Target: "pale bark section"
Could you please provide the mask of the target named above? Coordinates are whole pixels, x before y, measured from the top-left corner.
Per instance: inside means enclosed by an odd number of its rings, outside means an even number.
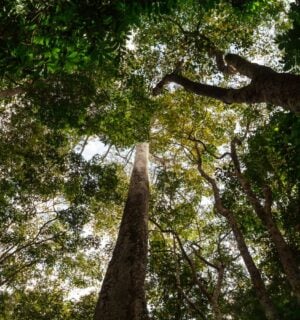
[[[146,269],[148,233],[147,227],[148,217],[149,187],[148,168],[148,143],[141,143],[136,146],[136,153],[134,165],[130,183],[128,195],[120,228],[116,245],[103,282],[95,312],[94,320],[141,320],[148,319],[145,296],[144,285]]]

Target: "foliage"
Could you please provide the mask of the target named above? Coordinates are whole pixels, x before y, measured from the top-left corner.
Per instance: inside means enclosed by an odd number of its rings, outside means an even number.
[[[94,158],[89,161],[84,160],[80,154],[76,154],[73,150],[79,139],[71,130],[62,130],[52,126],[47,126],[33,117],[31,105],[21,105],[13,104],[7,109],[2,109],[1,146],[1,172],[0,183],[1,187],[0,208],[1,215],[0,224],[1,235],[0,239],[1,249],[0,253],[1,267],[1,285],[26,284],[31,277],[35,277],[39,268],[51,270],[66,262],[65,258],[71,255],[79,257],[80,251],[97,246],[98,236],[81,233],[88,224],[93,222],[93,218],[100,209],[99,205],[102,201],[108,206],[113,205],[118,206],[123,197],[119,187],[120,176],[118,172],[120,168],[114,164],[104,164],[100,158]],[[94,205],[98,202],[98,208]]]
[[[157,108],[157,104],[149,99],[148,93],[145,86],[143,77],[136,75],[131,75],[132,69],[127,67],[113,85],[109,84],[106,88],[102,88],[101,96],[106,96],[101,105],[97,105],[90,117],[87,118],[86,123],[83,129],[100,136],[102,141],[106,144],[111,144],[120,147],[129,147],[138,142],[147,141],[149,137],[152,116]]]
[[[282,34],[277,37],[277,41],[280,49],[284,50],[284,55],[283,59],[284,65],[285,70],[294,72],[299,74],[300,56],[300,50],[299,52],[300,44],[300,5],[298,0],[296,3],[292,3],[289,13],[289,17],[292,21],[292,27],[288,30]]]
[[[272,203],[273,217],[282,232],[285,236],[298,262],[300,243],[298,228],[299,222],[299,142],[299,119],[294,114],[278,112],[272,116],[268,122],[262,125],[244,142],[239,155],[245,174],[255,194],[260,198],[264,198],[264,191],[266,187],[270,188],[272,196]],[[286,281],[282,267],[278,262],[277,253],[267,232],[255,215],[239,184],[232,175],[232,167],[227,166],[223,173],[219,178],[225,185],[223,196],[223,202],[233,210],[238,218],[244,234],[248,240],[255,248],[255,254],[259,262],[259,266],[268,280],[268,285],[283,319],[298,319],[299,310],[294,299],[290,294],[290,289]],[[249,299],[250,292],[245,291],[245,300]],[[234,307],[240,308],[238,299]]]
[[[295,254],[299,258],[299,220],[300,124],[298,118],[279,109],[271,114],[267,106],[226,105],[209,99],[195,96],[171,85],[163,96],[152,99],[150,89],[163,74],[173,71],[179,60],[184,60],[183,72],[193,79],[215,84],[236,86],[236,79],[221,75],[206,48],[211,43],[221,50],[237,52],[249,57],[262,57],[272,60],[273,42],[263,34],[271,24],[278,28],[285,24],[282,14],[275,17],[285,7],[282,1],[99,1],[3,1],[0,13],[0,70],[2,90],[21,85],[25,93],[13,98],[6,98],[1,105],[0,148],[0,249],[1,319],[87,319],[92,317],[95,300],[95,293],[74,301],[67,296],[71,289],[98,285],[111,251],[111,241],[116,235],[128,183],[123,167],[112,157],[112,151],[131,147],[137,142],[150,141],[152,158],[151,172],[153,180],[150,221],[150,245],[147,293],[151,315],[155,319],[215,319],[217,310],[211,300],[217,287],[220,270],[225,271],[216,302],[223,316],[232,319],[264,319],[264,315],[240,255],[230,227],[214,207],[211,186],[200,176],[196,145],[200,150],[203,169],[218,183],[223,204],[232,211],[246,240],[249,249],[267,285],[267,290],[283,319],[297,319],[299,315],[295,299],[291,293],[273,244],[237,181],[229,155],[231,139],[238,136],[242,142],[237,151],[243,171],[255,193],[262,200],[265,185],[272,191],[274,219]],[[285,68],[289,69],[297,65],[297,5],[291,5],[290,16],[293,20],[293,28],[277,39],[285,50]],[[111,153],[86,160],[81,154],[90,137],[98,137]],[[125,47],[128,40],[133,41],[133,48]]]
[[[125,42],[129,34],[130,26],[138,24],[141,13],[165,13],[177,2],[175,1],[117,1],[57,1],[53,0],[46,3],[42,1],[20,1],[6,0],[2,2],[0,16],[1,23],[0,28],[2,36],[0,46],[1,50],[0,63],[1,76],[13,76],[16,80],[27,76],[34,77],[46,76],[57,72],[70,73],[90,66],[94,67],[98,66],[105,69],[112,68],[119,55],[125,47]]]
[[[0,299],[2,308],[0,316],[0,320],[13,319],[22,319],[26,320],[39,319],[47,320],[48,319],[60,320],[77,319],[75,320],[91,319],[93,315],[95,300],[96,297],[94,293],[81,297],[79,301],[64,301],[64,292],[59,289],[54,289],[53,291],[49,291],[46,287],[41,287],[34,290],[18,291],[11,295],[7,293],[5,294],[1,294]]]

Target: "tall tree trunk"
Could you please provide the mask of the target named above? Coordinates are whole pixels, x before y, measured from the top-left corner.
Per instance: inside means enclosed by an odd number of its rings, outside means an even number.
[[[268,232],[277,250],[279,259],[285,273],[288,281],[300,305],[300,271],[295,258],[291,249],[285,240],[272,216],[272,202],[271,189],[265,185],[264,191],[265,203],[264,207],[257,196],[253,191],[250,182],[242,172],[240,167],[240,163],[237,155],[236,146],[237,140],[234,139],[231,143],[231,155],[235,169],[235,174],[248,200],[257,215]]]
[[[148,143],[141,143],[136,146],[136,155],[127,199],[115,248],[104,279],[97,304],[95,312],[94,320],[141,320],[148,319],[145,296],[144,285],[146,270],[148,231],[147,227],[148,217],[149,188],[148,169]]]
[[[215,202],[215,207],[219,213],[225,217],[232,230],[238,246],[240,252],[250,276],[252,283],[258,299],[267,319],[270,320],[279,320],[279,317],[277,313],[276,309],[271,300],[267,292],[265,285],[261,276],[260,272],[256,266],[248,249],[246,242],[233,213],[227,208],[223,206],[223,202],[222,202],[219,189],[215,180],[208,175],[202,168],[201,163],[201,156],[197,148],[198,158],[198,169],[201,175],[211,186],[213,191]]]
[[[269,233],[272,240],[277,250],[280,262],[286,275],[288,281],[292,289],[292,290],[296,297],[299,305],[300,305],[300,270],[298,266],[294,255],[290,247],[286,242],[272,216],[272,213],[264,211],[265,215],[260,217]]]
[[[260,272],[256,266],[249,251],[243,235],[234,216],[230,211],[225,209],[227,213],[223,214],[226,218],[233,232],[235,238],[237,242],[238,247],[247,269],[250,275],[251,280],[256,293],[258,299],[265,313],[267,319],[272,320],[279,319],[277,312],[271,300],[268,295],[263,281]]]

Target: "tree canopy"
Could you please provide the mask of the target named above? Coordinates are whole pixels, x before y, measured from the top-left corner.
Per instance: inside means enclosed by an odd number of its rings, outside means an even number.
[[[42,1],[2,0],[0,8],[0,266],[0,320],[25,319],[93,319],[99,289],[104,278],[109,287],[113,282],[104,277],[119,232],[116,250],[120,256],[128,251],[120,239],[127,239],[119,228],[126,201],[123,220],[138,244],[149,241],[147,270],[141,270],[133,287],[145,292],[148,313],[145,317],[157,320],[180,319],[276,319],[297,320],[300,315],[300,145],[299,2],[254,0],[238,1],[234,0],[102,1]],[[146,198],[149,231],[138,226],[133,217],[124,219],[133,187],[128,176],[132,168],[133,146],[148,142],[150,147],[150,199]],[[127,260],[129,270],[131,261],[147,268],[140,251]],[[134,214],[144,211],[131,203]],[[97,148],[90,157],[86,152],[88,147]],[[96,305],[106,302],[103,292]],[[111,265],[120,263],[114,255]],[[145,223],[147,210],[140,222]]]

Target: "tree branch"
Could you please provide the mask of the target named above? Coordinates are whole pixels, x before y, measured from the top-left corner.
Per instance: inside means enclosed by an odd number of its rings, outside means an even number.
[[[189,135],[188,140],[199,143],[203,146],[204,151],[208,153],[209,155],[218,160],[220,160],[227,156],[230,156],[230,153],[228,152],[223,153],[221,156],[216,156],[215,154],[208,150],[207,146],[206,145],[202,140],[198,139],[197,138],[192,136],[193,135]]]
[[[237,155],[236,146],[237,144],[241,144],[240,140],[236,138],[234,138],[231,142],[231,157],[234,165],[235,171],[236,176],[243,189],[245,193],[247,198],[258,214],[263,220],[265,219],[264,210],[264,209],[261,204],[260,201],[253,191],[251,187],[250,183],[248,180],[241,171],[241,168],[239,160]]]
[[[19,94],[24,93],[25,93],[25,92],[24,88],[20,87],[16,87],[14,88],[5,89],[1,91],[0,92],[0,99],[2,99],[12,97]]]
[[[198,170],[200,174],[211,186],[213,191],[215,202],[215,206],[218,212],[224,216],[225,217],[229,216],[228,215],[228,211],[223,205],[221,198],[220,192],[216,182],[216,180],[211,177],[203,170],[202,165],[202,160],[201,153],[197,144],[198,143],[195,143],[195,147],[197,155],[197,164]]]
[[[208,266],[209,266],[217,270],[218,270],[218,266],[210,262],[198,253],[196,249],[193,247],[192,247],[194,254],[203,262]]]
[[[198,308],[198,307],[188,296],[183,289],[181,285],[179,271],[179,262],[176,263],[176,274],[175,272],[176,280],[176,288],[187,302],[192,309],[193,309],[204,319],[206,318],[202,311]],[[174,237],[173,240],[173,252],[174,258],[177,262],[176,255],[175,251],[176,247],[176,242]]]
[[[201,292],[206,296],[209,301],[211,301],[211,296],[208,291],[198,278],[196,268],[194,262],[190,258],[185,250],[181,240],[177,233],[173,231],[174,232],[172,232],[176,239],[184,258],[188,263],[191,269],[194,280]]]
[[[42,233],[46,226],[53,222],[54,221],[58,219],[57,214],[54,218],[47,221],[42,225],[37,233],[33,238],[32,240],[20,246],[17,246],[15,250],[11,252],[8,252],[15,247],[15,245],[11,247],[7,250],[1,255],[0,263],[2,263],[9,258],[15,254],[31,246],[35,246],[40,244],[54,239],[56,237],[55,236],[37,241],[39,237]]]
[[[87,146],[88,142],[90,136],[88,135],[87,135],[82,144],[81,149],[78,154],[79,154],[81,157],[84,151],[86,146]]]
[[[228,88],[224,88],[195,82],[181,75],[172,73],[163,77],[163,79],[153,88],[152,92],[154,96],[156,96],[162,93],[164,86],[172,82],[182,86],[185,90],[193,93],[197,95],[216,99],[223,102],[227,104],[236,103],[254,103],[265,102],[266,99],[260,95],[257,94],[255,85],[250,84],[238,89]]]
[[[268,67],[254,63],[252,63],[247,60],[236,54],[226,54],[225,56],[225,60],[228,65],[229,65],[239,73],[248,77],[251,79],[253,79],[262,74],[262,73],[266,73],[270,74],[271,73],[276,74],[276,71]]]

